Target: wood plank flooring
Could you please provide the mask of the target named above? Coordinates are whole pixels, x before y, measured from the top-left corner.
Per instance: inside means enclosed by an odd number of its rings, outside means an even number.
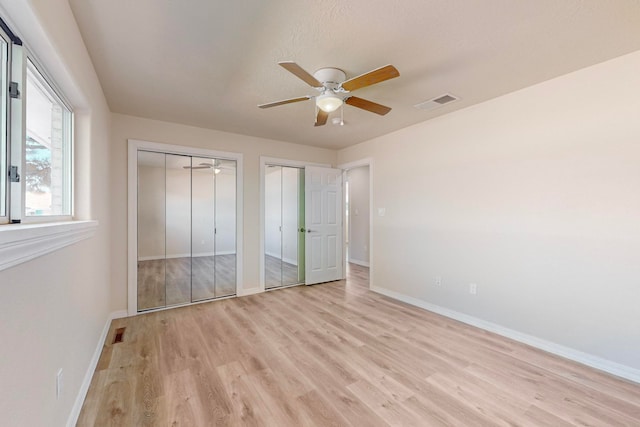
[[[114,321],[78,421],[79,426],[534,426],[640,426],[640,386],[507,339],[373,293],[367,289],[368,269],[350,264],[348,280],[307,287],[301,286],[245,297],[222,300]],[[116,328],[126,327],[123,343],[111,344]]]

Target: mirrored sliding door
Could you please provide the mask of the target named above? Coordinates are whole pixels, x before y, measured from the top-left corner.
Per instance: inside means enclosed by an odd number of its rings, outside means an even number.
[[[193,193],[191,203],[193,215],[192,240],[193,244],[192,275],[192,299],[196,301],[233,295],[236,291],[236,161],[193,157],[192,184]]]
[[[137,291],[138,311],[152,309],[166,306],[166,288],[165,283],[166,261],[166,207],[166,170],[165,165],[166,157],[164,153],[159,153],[139,151],[137,158],[138,195],[137,206],[137,256],[138,260],[137,281]]]
[[[269,289],[302,283],[304,279],[304,199],[302,192],[304,188],[302,169],[298,168],[275,165],[267,165],[265,172],[265,288]]]
[[[236,161],[145,151],[138,151],[137,212],[138,235],[137,310],[142,311],[232,295],[236,294]]]
[[[166,154],[166,177],[165,212],[166,223],[165,228],[166,265],[165,276],[166,302],[167,306],[187,303],[191,301],[191,211],[189,204],[191,197],[191,157],[185,156]]]
[[[216,174],[215,187],[215,214],[216,228],[215,251],[216,255],[215,282],[216,286],[215,293],[217,298],[236,294],[236,267],[237,263],[236,238],[236,183],[237,169],[235,161],[225,160],[218,160],[218,168],[220,172]]]

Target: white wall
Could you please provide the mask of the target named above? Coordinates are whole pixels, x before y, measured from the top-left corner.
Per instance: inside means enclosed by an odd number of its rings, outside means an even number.
[[[80,219],[95,219],[100,222],[96,236],[34,260],[0,272],[0,402],[1,424],[9,426],[62,426],[66,422],[112,307],[110,303],[110,287],[111,265],[110,259],[109,170],[111,166],[109,146],[110,114],[99,83],[66,0],[28,1],[0,0],[3,18],[11,22],[35,52],[70,101],[75,111],[75,216]],[[56,401],[55,377],[59,368],[63,368],[64,384],[62,396]]]
[[[116,307],[123,310],[127,305],[127,221],[127,139],[133,139],[188,146],[243,154],[244,174],[244,219],[243,227],[244,237],[244,269],[242,277],[244,282],[239,286],[242,292],[258,291],[260,281],[260,156],[264,156],[303,161],[332,164],[336,164],[336,151],[282,142],[153,120],[112,113],[112,133],[111,154],[113,161],[111,184],[112,256],[113,301]]]
[[[640,51],[474,106],[340,151],[340,164],[366,157],[374,157],[374,209],[386,207],[385,217],[374,216],[373,231],[376,248],[373,261],[374,286],[472,316],[638,370],[640,366],[640,261],[640,142]],[[479,285],[476,297],[467,291],[470,281]],[[436,276],[442,276],[442,287],[434,286]]]
[[[365,266],[369,266],[369,246],[370,200],[369,169],[368,165],[347,170],[347,177],[349,185],[349,261]]]

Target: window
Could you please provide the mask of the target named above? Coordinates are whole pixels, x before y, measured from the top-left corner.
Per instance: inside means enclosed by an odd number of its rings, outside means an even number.
[[[91,237],[95,234],[99,222],[92,220],[71,220],[73,213],[73,173],[72,169],[73,113],[61,92],[36,57],[6,23],[3,16],[0,21],[0,271],[17,265]],[[46,38],[35,17],[24,25],[35,45],[49,45]],[[62,58],[51,52],[47,52],[48,64],[57,70],[65,83],[70,84],[69,75],[61,71]],[[30,223],[25,226],[13,223]]]
[[[27,66],[26,91],[26,136],[24,149],[25,167],[23,175],[25,182],[25,216],[71,216],[71,112],[62,102],[51,87],[29,59]]]
[[[22,41],[12,33],[5,23],[0,20],[0,112],[0,223],[32,222],[71,219],[72,211],[72,142],[73,114],[70,108],[30,51],[22,45]]]

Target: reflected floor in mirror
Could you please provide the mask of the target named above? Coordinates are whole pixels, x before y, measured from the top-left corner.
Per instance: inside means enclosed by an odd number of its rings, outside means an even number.
[[[236,255],[226,255],[208,256],[189,258],[173,258],[169,259],[138,261],[138,310],[145,310],[196,301],[232,295],[236,294]]]
[[[296,265],[282,261],[278,258],[269,255],[265,255],[265,286],[267,289],[300,283],[298,276],[298,268]]]

